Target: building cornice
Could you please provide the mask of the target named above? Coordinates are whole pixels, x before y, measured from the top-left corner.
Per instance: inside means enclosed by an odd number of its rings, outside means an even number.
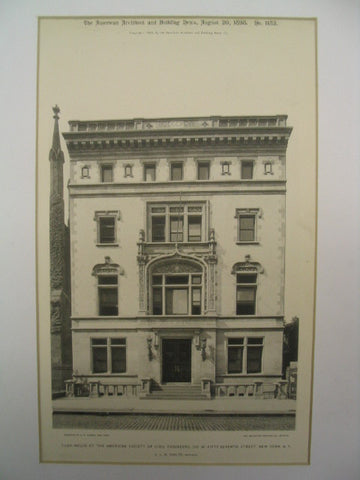
[[[250,131],[247,129],[243,131],[205,132],[207,133],[194,131],[188,132],[144,132],[107,132],[81,133],[74,132],[63,133],[70,154],[91,151],[104,151],[108,152],[115,151],[130,152],[134,150],[139,151],[153,149],[165,149],[175,150],[187,148],[193,149],[199,147],[205,148],[208,147],[259,147],[263,146],[270,147],[286,147],[291,133],[291,128],[283,128],[276,131],[267,129],[257,129],[257,131]]]
[[[213,117],[198,117],[150,119],[114,120],[88,121],[70,121],[70,132],[63,133],[69,152],[96,151],[108,151],[115,150],[128,151],[146,149],[168,148],[172,149],[183,148],[226,146],[286,146],[293,128],[286,126],[287,115],[270,116]]]

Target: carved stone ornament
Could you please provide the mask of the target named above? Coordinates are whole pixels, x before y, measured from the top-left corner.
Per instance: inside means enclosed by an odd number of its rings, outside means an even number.
[[[103,274],[124,275],[124,269],[116,263],[112,263],[110,257],[106,256],[105,259],[105,263],[95,265],[93,268],[92,273],[93,276],[97,276]]]
[[[246,255],[245,257],[245,261],[243,262],[238,262],[233,265],[231,273],[234,274],[242,272],[253,272],[260,273],[260,274],[264,273],[264,269],[260,263],[251,261],[251,259],[250,255]]]
[[[203,269],[194,259],[194,261],[182,259],[178,259],[164,260],[159,260],[152,269],[152,273],[201,273]]]

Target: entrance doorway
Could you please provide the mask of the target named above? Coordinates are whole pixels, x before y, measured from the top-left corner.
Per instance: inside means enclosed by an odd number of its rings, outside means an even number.
[[[191,382],[191,339],[163,339],[162,344],[162,383],[175,382]]]

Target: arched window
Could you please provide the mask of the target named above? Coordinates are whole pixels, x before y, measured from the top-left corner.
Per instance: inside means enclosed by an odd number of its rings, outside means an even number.
[[[203,313],[204,277],[202,265],[194,261],[185,259],[167,260],[160,260],[153,265],[149,272],[150,296],[150,310],[152,315],[200,315]]]

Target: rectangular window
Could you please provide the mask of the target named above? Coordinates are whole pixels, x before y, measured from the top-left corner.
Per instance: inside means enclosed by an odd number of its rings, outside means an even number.
[[[116,338],[110,339],[111,357],[111,373],[122,373],[126,372],[126,340],[123,338]]]
[[[253,177],[253,162],[251,161],[242,161],[241,164],[241,178],[244,179],[252,179]]]
[[[188,289],[180,288],[166,288],[166,314],[179,315],[181,314],[186,315],[188,314]]]
[[[263,338],[257,337],[250,337],[246,338],[242,337],[236,338],[228,338],[227,344],[228,354],[228,374],[239,374],[243,373],[250,374],[261,373],[262,369]]]
[[[98,278],[99,309],[99,316],[118,316],[118,277],[114,275],[100,275]]]
[[[209,180],[210,176],[210,163],[208,162],[199,162],[198,165],[198,180]]]
[[[162,288],[153,288],[153,315],[162,315],[163,311],[162,304]]]
[[[171,166],[171,173],[170,177],[172,181],[179,181],[183,180],[183,163],[179,162],[175,163],[172,163]]]
[[[201,313],[201,289],[199,288],[192,288],[192,312],[191,310],[192,315],[200,315]]]
[[[91,343],[92,347],[92,369],[93,373],[107,373],[107,338],[98,338],[96,339],[92,339]]]
[[[164,216],[152,216],[152,242],[164,242],[165,240],[165,233],[166,217]]]
[[[255,241],[255,215],[240,215],[239,218],[239,241]]]
[[[183,216],[178,215],[180,216],[171,216],[170,219],[170,242],[183,242],[183,238],[184,220]]]
[[[228,338],[228,373],[243,373],[243,360],[244,342],[244,338]]]
[[[254,315],[256,308],[256,288],[257,274],[237,274],[236,297],[236,315]]]
[[[156,168],[155,164],[145,164],[144,167],[144,180],[148,182],[157,180],[156,179]]]
[[[204,241],[204,232],[206,224],[205,217],[205,204],[170,204],[164,205],[151,205],[148,209],[148,238],[153,242],[199,242]]]
[[[113,182],[113,166],[111,165],[102,165],[101,168],[101,182]]]
[[[253,338],[247,338],[247,373],[260,373],[262,369],[262,360],[263,342],[262,338],[255,337]]]
[[[99,217],[99,243],[114,243],[115,241],[115,217],[113,216],[105,216],[103,217]]]
[[[201,216],[197,216],[189,215],[188,220],[188,241],[191,242],[200,242],[201,240],[202,218]]]
[[[185,275],[181,274],[158,274],[152,276],[152,315],[161,315],[165,314],[170,315],[200,315],[202,308],[202,284],[202,276],[198,274],[189,274]]]
[[[122,338],[93,338],[91,341],[92,369],[92,373],[126,373],[126,339]]]

